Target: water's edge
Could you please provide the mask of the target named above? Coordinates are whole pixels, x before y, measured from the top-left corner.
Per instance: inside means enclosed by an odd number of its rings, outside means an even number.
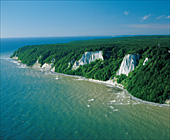
[[[45,70],[43,69],[43,71],[51,72],[53,74],[60,75],[64,76],[77,78],[83,80],[96,83],[101,84],[107,85],[108,86],[115,87],[121,89],[125,92],[126,95],[130,96],[130,99],[133,100],[143,103],[157,106],[166,107],[170,107],[170,105],[165,104],[161,104],[147,101],[140,99],[136,97],[135,97],[128,92],[125,88],[124,89],[122,84],[119,84],[115,81],[114,83],[113,80],[104,81],[98,80],[93,79],[84,77],[83,76],[73,75],[69,75],[67,74],[54,72],[49,70]],[[19,63],[24,64],[22,63],[14,58],[15,59],[9,58],[10,59],[11,59],[18,62]],[[35,68],[27,66],[30,68],[37,69],[41,69],[43,68],[37,68],[37,67]],[[118,85],[120,86],[117,86]]]
[[[132,100],[139,101],[139,102],[148,104],[153,105],[161,106],[166,107],[170,107],[170,105],[165,104],[161,104],[147,101],[140,99],[136,97],[135,97],[129,93],[126,89],[122,88],[123,87],[123,85],[119,84],[116,82],[115,83],[110,81],[111,80],[105,81],[107,82],[104,81],[92,79],[89,79],[81,76],[75,75],[68,75],[63,73],[51,72],[58,75],[60,75],[65,76],[78,78],[86,81],[97,83],[100,84],[98,83],[102,84],[107,85],[121,89],[125,92],[126,95],[129,95]],[[118,86],[116,86],[116,84],[119,85],[121,85],[122,87]]]

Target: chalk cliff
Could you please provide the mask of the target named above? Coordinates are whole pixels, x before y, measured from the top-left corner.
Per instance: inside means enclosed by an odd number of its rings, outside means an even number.
[[[143,63],[144,66],[148,60],[148,58],[145,58],[144,62]]]
[[[40,68],[41,67],[41,63],[40,65],[39,60],[37,60],[33,65],[32,67],[35,68]]]
[[[102,51],[98,51],[94,52],[86,52],[84,53],[79,61],[75,61],[75,62],[72,68],[74,71],[76,69],[81,65],[89,64],[97,59],[101,59],[104,60],[102,55]]]
[[[35,68],[40,68],[44,69],[45,70],[50,70],[54,72],[55,70],[54,63],[55,59],[54,58],[50,61],[53,63],[47,64],[49,63],[44,63],[42,66],[42,68],[41,65],[39,62],[39,60],[36,61],[32,67]]]
[[[46,70],[50,70],[52,67],[52,63],[50,64],[44,63],[42,67],[42,68]]]
[[[128,76],[129,72],[133,71],[137,65],[138,64],[139,56],[140,55],[134,54],[127,54],[124,58],[119,69],[117,73],[117,75],[126,74],[124,75]]]

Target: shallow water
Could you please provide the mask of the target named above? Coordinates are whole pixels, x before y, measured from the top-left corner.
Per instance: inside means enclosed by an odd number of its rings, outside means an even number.
[[[170,139],[169,131],[170,133],[170,108],[168,107],[155,106],[134,101],[120,89],[88,81],[81,80],[74,77],[69,77],[39,70],[27,67],[10,59],[8,59],[9,55],[3,55],[1,58],[1,130],[1,139],[77,139],[160,139]]]

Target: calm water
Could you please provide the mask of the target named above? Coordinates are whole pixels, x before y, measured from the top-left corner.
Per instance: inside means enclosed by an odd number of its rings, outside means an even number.
[[[0,130],[1,139],[22,139],[24,140],[31,139],[97,139],[156,139],[161,140],[170,139],[170,108],[168,107],[155,106],[141,103],[136,101],[130,100],[128,95],[127,95],[120,89],[75,78],[54,74],[36,69],[28,68],[21,64],[9,59],[11,52],[22,46],[32,44],[52,43],[63,42],[53,38],[52,40],[46,38],[46,42],[42,42],[35,38],[33,40],[29,39],[14,39],[2,41],[1,48],[2,46],[1,61],[1,115],[1,132]],[[77,40],[80,38],[62,38],[64,43],[65,42],[73,40]]]

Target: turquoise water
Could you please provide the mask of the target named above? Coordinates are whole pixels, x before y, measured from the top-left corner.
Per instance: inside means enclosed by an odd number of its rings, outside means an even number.
[[[102,139],[157,139],[159,140],[170,139],[170,108],[140,103],[140,102],[131,100],[121,89],[91,82],[76,78],[51,73],[27,67],[8,58],[12,54],[6,52],[1,54],[1,116],[1,130],[0,134],[2,139],[21,139],[25,140],[30,139]]]

